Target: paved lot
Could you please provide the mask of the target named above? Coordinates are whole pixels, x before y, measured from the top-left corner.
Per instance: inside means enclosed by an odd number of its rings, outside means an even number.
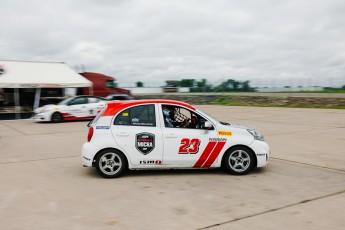
[[[343,229],[345,225],[345,110],[291,109],[242,107],[198,106],[221,120],[249,125],[262,132],[271,146],[273,155],[268,167],[256,170],[251,174],[241,177],[228,175],[221,170],[190,170],[138,171],[130,172],[118,179],[107,180],[99,177],[95,170],[81,167],[80,149],[87,136],[87,122],[73,122],[57,124],[40,124],[30,120],[14,121],[0,121],[0,229],[150,229],[300,229]]]

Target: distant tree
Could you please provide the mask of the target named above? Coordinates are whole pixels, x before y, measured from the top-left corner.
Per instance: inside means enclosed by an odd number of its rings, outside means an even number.
[[[241,83],[235,80],[231,79],[230,78],[227,82],[229,86],[230,84],[230,88],[231,88],[235,91],[238,89],[241,84]]]
[[[245,92],[250,92],[254,91],[254,88],[251,88],[249,84],[249,81],[246,81],[242,82],[242,90]]]
[[[197,87],[200,88],[206,87],[206,79],[202,79],[202,80],[197,82]]]
[[[194,87],[195,81],[195,79],[182,79],[182,80],[178,82],[178,86],[181,87],[190,87],[190,88]]]
[[[144,86],[143,82],[139,81],[137,83],[136,81],[136,86],[139,87],[144,87]]]
[[[231,92],[252,92],[256,90],[250,86],[250,82],[248,81],[244,81],[242,82],[231,79],[227,79],[229,80],[223,82],[219,85],[215,87],[215,91],[222,92],[230,91]]]
[[[342,89],[345,90],[345,85],[344,86],[343,84]]]
[[[212,92],[213,90],[213,88],[211,84],[208,84],[206,79],[202,79],[201,81],[196,81],[195,87],[191,88],[191,92]]]
[[[215,87],[214,91],[218,92],[222,92],[229,91],[228,82],[229,81],[225,81],[223,82],[219,85]]]

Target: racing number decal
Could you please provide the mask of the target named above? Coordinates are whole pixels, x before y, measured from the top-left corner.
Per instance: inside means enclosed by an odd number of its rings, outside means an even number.
[[[179,154],[196,154],[199,150],[200,141],[199,139],[195,139],[183,138],[181,141],[181,145],[179,149]]]

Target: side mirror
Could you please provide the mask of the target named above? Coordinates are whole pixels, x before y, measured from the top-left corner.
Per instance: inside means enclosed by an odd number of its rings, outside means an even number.
[[[204,124],[204,127],[208,130],[213,130],[214,129],[212,124],[208,121],[207,120]]]

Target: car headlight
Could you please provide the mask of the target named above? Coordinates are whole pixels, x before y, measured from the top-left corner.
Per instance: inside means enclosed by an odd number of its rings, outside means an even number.
[[[256,141],[257,140],[264,141],[264,136],[260,133],[255,130],[247,129],[247,130],[251,135],[252,133],[252,135]]]

